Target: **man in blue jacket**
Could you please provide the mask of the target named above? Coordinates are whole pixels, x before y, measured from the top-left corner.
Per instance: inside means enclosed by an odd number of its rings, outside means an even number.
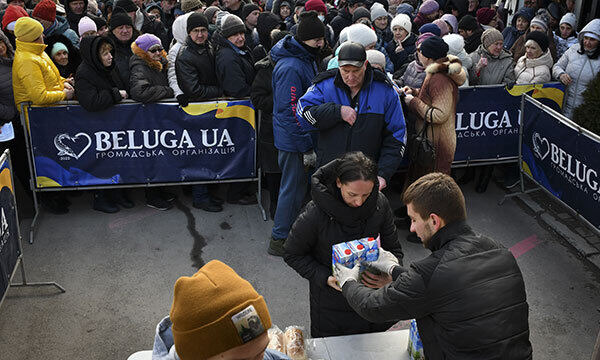
[[[324,45],[325,25],[319,20],[315,11],[309,11],[301,14],[296,36],[288,35],[271,48],[270,56],[275,65],[272,76],[273,98],[273,129],[275,146],[278,150],[278,161],[282,174],[279,195],[268,253],[277,256],[283,256],[283,245],[291,227],[297,216],[307,189],[308,177],[304,169],[303,153],[312,153],[313,145],[310,135],[302,129],[296,117],[296,108],[298,100],[310,86],[312,80],[318,73],[316,59],[321,49]]]
[[[298,102],[297,115],[304,129],[318,131],[317,152],[317,168],[350,151],[361,151],[378,163],[378,173],[380,190],[384,188],[391,177],[397,169],[402,159],[406,142],[406,128],[400,99],[388,77],[378,70],[374,70],[366,60],[366,52],[364,47],[359,43],[346,42],[341,46],[338,56],[339,67],[320,74],[306,93]]]

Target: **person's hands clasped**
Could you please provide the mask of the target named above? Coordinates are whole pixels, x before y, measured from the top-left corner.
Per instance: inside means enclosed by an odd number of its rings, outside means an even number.
[[[394,267],[399,266],[399,261],[395,255],[390,252],[380,248],[379,251],[379,258],[375,261],[365,263],[379,270],[385,274],[391,275],[392,271]]]
[[[342,291],[340,287],[337,283],[337,281],[336,277],[332,276],[329,276],[327,280],[327,285],[331,287],[336,290],[341,291]]]
[[[126,90],[119,90],[120,96],[121,94],[122,99],[126,99],[128,98],[128,94],[127,94]]]
[[[572,78],[566,73],[562,73],[559,78],[562,83],[567,86],[571,84],[572,80]]]
[[[74,91],[72,87],[69,86],[68,88],[66,85],[63,91],[63,92],[65,96],[65,100],[69,100],[73,99],[74,95]]]
[[[359,274],[360,264],[356,264],[352,269],[350,269],[338,263],[335,266],[334,275],[339,283],[340,290],[346,282],[351,281],[359,281]]]
[[[364,271],[362,274],[361,281],[365,286],[376,289],[380,288],[389,284],[393,281],[392,276],[388,274],[383,274],[377,275],[372,273],[368,271]]]
[[[351,126],[355,123],[357,117],[357,113],[356,112],[353,108],[349,106],[343,105],[340,110],[342,119],[346,122]]]

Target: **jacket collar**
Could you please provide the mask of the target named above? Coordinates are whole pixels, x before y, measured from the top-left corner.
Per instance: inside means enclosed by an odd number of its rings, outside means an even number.
[[[16,40],[16,44],[17,50],[21,50],[27,52],[33,53],[37,55],[41,55],[44,51],[47,46],[48,45],[38,43],[28,42],[24,42],[17,39]]]
[[[473,231],[464,219],[463,221],[458,221],[447,224],[436,232],[431,238],[427,247],[433,252],[438,250],[445,246],[449,242],[455,239],[459,235]]]

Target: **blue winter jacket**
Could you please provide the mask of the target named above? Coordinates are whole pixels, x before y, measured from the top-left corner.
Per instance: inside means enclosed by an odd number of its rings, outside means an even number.
[[[406,127],[400,99],[387,76],[378,70],[374,70],[368,64],[363,85],[353,102],[350,97],[350,90],[344,83],[339,73],[339,69],[333,69],[319,75],[306,93],[298,102],[297,116],[302,126],[309,131],[318,131],[317,150],[317,165],[321,166],[350,151],[360,151],[378,162],[378,175],[388,181],[397,169],[402,159],[406,142]],[[357,111],[357,118],[352,127],[341,118],[341,107],[344,105],[352,107]]]
[[[521,7],[517,12],[512,19],[511,26],[507,26],[502,32],[504,40],[504,48],[509,51],[518,38],[524,34],[526,30],[522,31],[517,30],[516,25],[517,18],[520,16],[525,18],[530,23],[533,18],[535,14],[533,9],[525,7]]]
[[[272,78],[273,96],[273,130],[275,147],[280,150],[290,152],[306,152],[313,148],[312,140],[309,134],[302,129],[296,117],[296,107],[298,99],[304,94],[311,84],[311,80],[315,77],[318,72],[314,57],[299,43],[289,34],[271,49],[270,55],[275,65]]]
[[[61,34],[68,38],[76,48],[79,48],[79,38],[76,32],[69,27],[69,23],[67,21],[64,17],[56,16],[55,22],[48,28],[44,30],[44,36],[49,37],[56,34]]]

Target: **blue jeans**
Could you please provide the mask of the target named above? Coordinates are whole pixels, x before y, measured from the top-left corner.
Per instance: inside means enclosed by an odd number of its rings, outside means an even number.
[[[294,152],[290,152],[279,150],[278,155],[278,162],[282,173],[276,212],[274,219],[274,225],[272,231],[272,237],[278,239],[286,239],[293,223],[296,219],[306,193],[308,181],[308,177],[304,169],[302,153]]]

